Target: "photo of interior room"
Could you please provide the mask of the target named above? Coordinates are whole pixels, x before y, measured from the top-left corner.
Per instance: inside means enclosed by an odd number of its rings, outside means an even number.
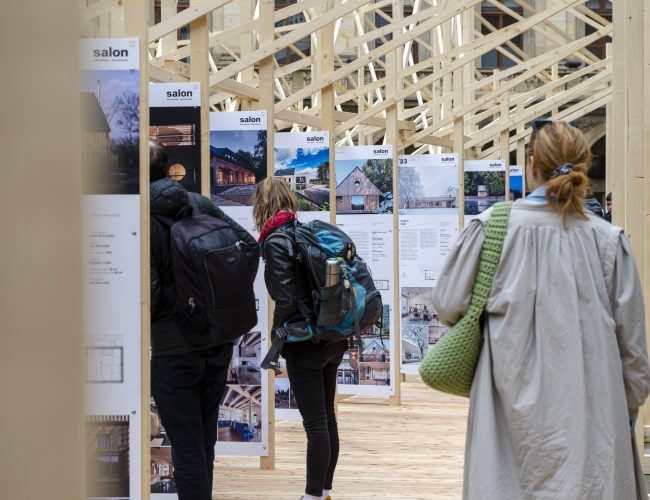
[[[261,418],[262,414],[261,391],[261,386],[228,385],[224,398],[219,410],[218,431],[218,442],[261,442]]]
[[[432,297],[434,288],[424,287],[401,287],[401,294],[400,308],[401,312],[401,326],[414,325],[432,325],[437,318],[437,315],[434,310]]]
[[[232,358],[228,372],[227,383],[239,385],[261,385],[261,373],[260,369],[261,355],[261,333],[258,331],[252,331],[238,338],[235,342]]]

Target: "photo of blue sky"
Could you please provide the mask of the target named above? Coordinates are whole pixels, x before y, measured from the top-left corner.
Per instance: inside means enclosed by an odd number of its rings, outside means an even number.
[[[351,159],[349,160],[337,160],[335,165],[336,177],[336,185],[338,186],[350,173],[355,168],[359,168],[361,171],[363,166],[367,161],[367,159]]]
[[[329,161],[329,148],[275,148],[275,170],[290,168],[294,168],[296,174],[300,174],[306,176],[309,181],[316,177],[317,167],[321,164]]]

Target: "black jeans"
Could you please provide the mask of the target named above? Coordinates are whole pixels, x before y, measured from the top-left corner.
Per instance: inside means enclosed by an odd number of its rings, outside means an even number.
[[[338,431],[334,408],[337,380],[337,370],[347,346],[347,342],[317,343],[307,342],[287,343],[283,349],[283,355],[286,359],[288,376],[302,418],[308,441],[307,450],[307,480],[305,492],[310,495],[320,496],[323,489],[331,489],[335,469],[339,453],[339,444]]]
[[[227,371],[232,355],[232,343],[186,354],[153,357],[151,363],[151,378],[152,394],[159,412],[163,426],[171,443],[174,474],[179,500],[211,500],[212,494],[214,451],[218,429],[217,424],[219,408],[225,391]]]

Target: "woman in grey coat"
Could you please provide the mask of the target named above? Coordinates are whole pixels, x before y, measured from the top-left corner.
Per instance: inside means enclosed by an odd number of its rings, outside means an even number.
[[[484,341],[471,392],[464,472],[464,498],[486,500],[527,499],[590,500],[647,499],[633,434],[634,421],[650,389],[650,373],[646,349],[643,292],[629,242],[622,230],[583,210],[583,201],[589,190],[588,170],[592,156],[581,132],[567,123],[546,122],[533,130],[526,176],[533,193],[513,205],[501,257],[484,314]],[[462,231],[445,264],[435,292],[434,303],[441,320],[454,325],[468,308],[489,210],[470,222]]]

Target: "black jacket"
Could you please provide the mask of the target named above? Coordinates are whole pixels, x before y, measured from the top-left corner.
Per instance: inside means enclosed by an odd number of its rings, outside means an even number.
[[[310,312],[313,308],[313,303],[311,297],[311,286],[305,265],[297,259],[297,251],[295,247],[294,222],[290,221],[273,230],[265,239],[263,247],[263,257],[265,261],[265,269],[264,276],[267,289],[275,304],[273,323],[274,328],[301,313],[297,302],[301,301]],[[277,233],[281,233],[289,238],[281,236],[273,236]]]
[[[151,344],[153,356],[162,355],[183,354],[211,347],[210,345],[196,345],[186,340],[174,322],[172,305],[175,301],[175,284],[171,266],[169,228],[153,217],[153,214],[175,218],[192,213],[188,196],[192,196],[202,213],[209,214],[222,219],[235,230],[241,241],[245,244],[250,269],[254,276],[258,271],[260,251],[256,241],[246,230],[225,214],[207,198],[195,193],[188,193],[181,184],[168,178],[153,181],[150,186],[150,242]]]

